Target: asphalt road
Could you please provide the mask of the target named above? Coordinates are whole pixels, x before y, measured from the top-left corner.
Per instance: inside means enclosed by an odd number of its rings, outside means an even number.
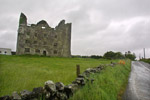
[[[131,71],[129,79],[127,88],[125,94],[124,92],[123,100],[150,100],[150,64],[149,64],[142,62],[137,61],[133,61],[131,67]]]

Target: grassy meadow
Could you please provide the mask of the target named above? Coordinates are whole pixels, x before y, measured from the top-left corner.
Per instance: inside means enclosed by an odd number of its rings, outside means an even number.
[[[100,64],[104,64],[112,62],[109,60],[100,59],[100,60],[95,59],[83,58],[67,58],[49,57],[29,56],[12,56],[0,55],[0,96],[9,95],[14,91],[18,91],[19,92],[25,89],[30,90],[30,91],[35,87],[44,86],[44,82],[48,80],[53,80],[54,82],[58,82],[60,81],[64,83],[64,84],[68,84],[72,82],[76,77],[76,65],[79,64],[81,68],[81,72],[90,67],[95,67],[99,65]]]
[[[92,75],[91,78],[94,78],[95,80],[93,84],[90,83],[85,85],[85,87],[84,87],[75,93],[74,96],[70,99],[68,100],[122,100],[122,96],[125,89],[128,81],[128,77],[130,72],[130,62],[131,61],[127,60],[125,65],[118,65],[115,67],[111,67],[111,66],[106,68],[106,69],[101,72],[101,74]]]

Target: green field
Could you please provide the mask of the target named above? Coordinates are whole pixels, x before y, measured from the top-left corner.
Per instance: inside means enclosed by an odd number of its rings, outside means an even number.
[[[61,58],[49,57],[29,56],[12,56],[0,55],[0,96],[9,95],[14,91],[18,91],[19,92],[25,89],[30,90],[30,91],[35,87],[44,86],[44,82],[48,80],[53,80],[54,82],[58,82],[60,81],[64,83],[64,84],[68,84],[72,82],[76,77],[76,66],[78,63],[81,67],[81,72],[90,67],[95,67],[101,64],[111,63],[110,62],[112,61],[103,59],[99,60],[86,58]]]
[[[122,96],[128,82],[128,77],[131,69],[130,68],[130,63],[129,59],[128,62],[126,59],[126,64],[124,65],[118,65],[114,67],[109,66],[99,74],[93,75],[90,77],[92,78],[96,79],[95,80],[93,84],[90,83],[85,85],[85,87],[84,87],[75,93],[73,97],[70,99],[68,100],[122,100]]]

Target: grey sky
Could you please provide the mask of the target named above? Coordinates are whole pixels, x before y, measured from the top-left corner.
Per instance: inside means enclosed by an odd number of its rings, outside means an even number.
[[[123,53],[129,50],[136,53],[137,57],[140,55],[143,56],[142,48],[146,48],[147,57],[150,57],[150,47],[149,43],[150,39],[150,0],[1,0],[0,3],[0,48],[11,48],[12,50],[16,50],[17,34],[18,24],[20,13],[22,12],[26,15],[28,19],[28,23],[36,23],[43,19],[47,21],[51,27],[55,27],[59,22],[60,20],[64,19],[68,22],[72,22],[72,46],[71,48],[72,54],[81,55],[89,55],[93,54],[98,55],[103,55],[107,51],[120,51]]]

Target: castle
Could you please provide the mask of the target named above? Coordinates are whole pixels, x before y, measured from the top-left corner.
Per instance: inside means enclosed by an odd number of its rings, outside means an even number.
[[[22,13],[21,12],[19,23],[18,33],[17,44],[17,49],[16,54],[19,55],[29,54],[34,55],[54,56],[65,57],[70,57],[71,55],[71,23],[66,23],[65,25],[65,20],[62,20],[55,28],[51,28],[46,21],[42,20],[36,24],[27,25],[27,17]]]

